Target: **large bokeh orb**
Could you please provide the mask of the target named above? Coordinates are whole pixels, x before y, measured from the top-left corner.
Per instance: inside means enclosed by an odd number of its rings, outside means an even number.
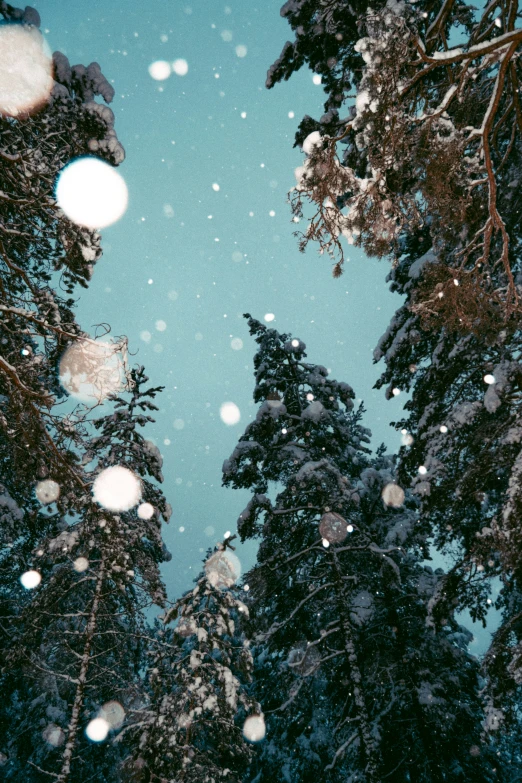
[[[112,466],[103,470],[95,479],[92,490],[94,499],[104,508],[111,511],[120,512],[128,511],[139,503],[141,496],[141,483],[138,477],[130,470],[122,466]]]
[[[36,27],[12,23],[0,24],[0,114],[13,117],[30,113],[44,106],[53,87],[52,62],[49,49],[42,35]]]
[[[205,562],[205,571],[208,581],[215,587],[219,589],[226,589],[231,587],[236,583],[240,576],[241,572],[241,565],[238,557],[232,552],[228,550],[218,550]]]
[[[110,395],[121,391],[125,381],[124,362],[121,345],[114,343],[84,339],[79,339],[70,345],[61,358],[59,368],[59,380],[64,389],[72,396],[81,402],[92,405],[100,403]]]
[[[76,160],[67,165],[59,175],[56,186],[56,199],[58,204],[69,219],[79,225],[92,229],[101,229],[114,223],[122,217],[126,210],[128,202],[128,191],[125,181],[115,168],[98,158],[87,156]]]
[[[348,532],[346,520],[340,515],[334,512],[326,512],[321,518],[319,526],[319,531],[323,539],[330,543],[340,543],[344,541]]]
[[[404,504],[405,498],[404,490],[398,485],[392,482],[390,482],[383,487],[381,495],[385,504],[394,508],[399,508]]]

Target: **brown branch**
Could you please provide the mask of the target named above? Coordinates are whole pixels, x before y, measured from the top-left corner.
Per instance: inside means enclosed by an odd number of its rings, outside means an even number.
[[[427,50],[431,49],[435,46],[437,38],[443,28],[452,9],[454,4],[454,0],[445,0],[437,16],[429,27],[426,33],[426,46]]]
[[[516,29],[507,32],[488,42],[475,45],[464,51],[459,46],[447,52],[440,53],[441,56],[437,57],[438,52],[431,56],[427,55],[423,43],[418,39],[414,39],[414,44],[420,55],[422,61],[437,66],[452,64],[469,60],[473,60],[490,53],[495,52],[511,44],[515,44],[515,50],[522,39],[522,29]],[[413,64],[419,64],[419,61]],[[454,54],[450,54],[453,50]]]
[[[53,397],[45,392],[37,392],[30,389],[22,382],[15,368],[0,356],[0,367],[16,386],[19,389],[25,394],[31,397],[35,397],[44,401],[49,405],[53,403]]]
[[[21,277],[24,281],[33,294],[37,292],[37,288],[32,282],[28,276],[26,272],[13,262],[8,256],[2,241],[0,239],[0,252],[2,255],[4,261],[10,270]]]
[[[497,187],[491,154],[489,137],[497,109],[501,100],[505,77],[510,61],[518,45],[518,41],[514,41],[506,53],[498,72],[495,86],[486,115],[483,121],[482,144],[488,180],[489,194],[489,211],[490,217],[485,234],[485,247],[484,258],[487,259],[493,230],[500,230],[502,237],[502,254],[501,258],[509,283],[509,289],[515,304],[519,300],[509,262],[509,238],[504,222],[497,209]]]
[[[37,324],[46,330],[50,330],[60,335],[61,336],[75,340],[81,338],[81,335],[71,333],[66,331],[43,320],[38,318],[30,311],[19,308],[2,305],[0,305],[0,311],[9,313],[20,316]]]
[[[413,38],[413,43],[421,59],[410,64],[414,67],[426,62],[426,66],[416,73],[400,91],[403,96],[408,92],[429,73],[436,68],[453,64],[460,62],[471,61],[490,53],[497,52],[504,47],[514,43],[516,49],[522,40],[522,30],[518,29],[506,33],[488,42],[469,47],[466,52],[457,47],[447,52],[440,53],[441,57],[427,55],[424,42],[417,38]]]

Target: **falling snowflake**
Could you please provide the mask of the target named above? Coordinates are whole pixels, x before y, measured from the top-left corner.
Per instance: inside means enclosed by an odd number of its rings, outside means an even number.
[[[245,721],[243,728],[243,734],[246,739],[251,742],[258,742],[264,739],[266,732],[266,728],[264,718],[262,714],[257,715],[250,715]]]
[[[386,505],[397,508],[403,505],[405,498],[404,490],[398,485],[392,482],[385,485],[381,494],[383,500]]]
[[[85,733],[90,740],[94,742],[101,742],[105,740],[111,728],[110,724],[105,718],[97,717],[89,722],[86,728]]]
[[[149,74],[154,80],[161,81],[168,79],[171,74],[171,67],[169,62],[163,60],[159,60],[150,64],[148,70]]]
[[[42,578],[40,573],[35,570],[29,570],[22,574],[20,581],[23,587],[28,590],[36,588],[40,583]]]
[[[0,27],[0,114],[15,117],[38,109],[46,102],[53,87],[53,65],[49,48],[39,30],[34,26],[4,23]]]
[[[228,401],[222,404],[220,408],[220,417],[223,422],[227,425],[232,426],[240,422],[241,415],[240,410],[237,405],[233,402]]]
[[[89,567],[89,562],[87,558],[81,556],[76,559],[73,563],[74,570],[79,573],[86,571]]]
[[[58,205],[69,219],[79,225],[93,229],[100,229],[111,225],[120,219],[126,211],[128,203],[128,190],[123,178],[114,167],[97,158],[88,156],[77,159],[66,166],[59,175],[56,187],[56,198]]]
[[[319,532],[323,539],[323,545],[327,546],[331,543],[341,543],[346,538],[347,532],[347,522],[342,516],[334,512],[326,512],[321,518],[319,526]]]
[[[241,574],[241,565],[239,559],[235,554],[228,550],[219,550],[212,555],[205,563],[205,570],[207,578],[212,585],[219,589],[224,589],[229,588],[236,583]]]
[[[69,346],[61,358],[59,366],[59,380],[64,389],[72,396],[82,402],[89,404],[98,404],[112,394],[118,393],[124,385],[125,369],[125,346],[115,343],[85,339],[76,341]]]
[[[138,516],[140,519],[147,520],[152,518],[154,514],[154,507],[150,503],[146,502],[139,505],[137,511]]]
[[[60,485],[55,481],[49,479],[39,482],[36,486],[36,490],[35,490],[37,499],[44,505],[50,504],[57,500],[60,494]]]
[[[100,473],[94,482],[92,490],[94,499],[105,509],[118,512],[127,511],[137,505],[141,496],[141,483],[138,477],[129,469],[121,466],[111,466]]]
[[[172,64],[172,70],[175,74],[179,76],[183,76],[187,74],[189,69],[188,62],[184,59],[180,58],[175,60]]]

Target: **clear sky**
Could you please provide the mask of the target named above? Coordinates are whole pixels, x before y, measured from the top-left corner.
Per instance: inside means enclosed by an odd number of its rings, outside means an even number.
[[[87,332],[95,323],[110,322],[114,335],[127,334],[136,361],[145,365],[153,385],[165,385],[156,422],[146,433],[161,449],[164,459],[164,490],[175,511],[163,534],[174,559],[163,569],[171,598],[187,589],[200,568],[204,550],[232,530],[249,494],[221,488],[221,467],[256,410],[252,401],[254,347],[241,314],[248,312],[261,320],[266,313],[275,313],[274,327],[300,337],[308,346],[308,360],[330,367],[335,378],[349,382],[368,409],[365,423],[374,433],[373,446],[383,441],[395,451],[401,438],[387,423],[400,415],[402,397],[386,402],[383,391],[371,390],[381,368],[372,364],[372,351],[399,302],[386,285],[387,263],[366,259],[361,251],[351,249],[344,276],[334,281],[329,263],[311,247],[304,256],[298,252],[287,196],[303,154],[292,148],[297,123],[304,114],[322,115],[323,92],[307,69],[269,92],[264,85],[267,70],[291,32],[279,13],[280,0],[238,0],[228,6],[220,0],[110,0],[92,0],[87,4],[69,0],[34,0],[42,19],[42,29],[52,50],[61,49],[73,64],[97,61],[115,88],[116,129],[128,156],[119,169],[129,187],[130,203],[126,215],[114,226],[102,232],[104,253],[88,290],[79,292],[78,319]],[[156,60],[186,59],[189,73],[160,82],[152,80],[147,69]],[[224,401],[233,401],[241,408],[241,423],[228,427],[220,419],[219,410]],[[238,551],[246,567],[252,562],[252,547]],[[234,351],[231,339],[240,338],[244,347]]]

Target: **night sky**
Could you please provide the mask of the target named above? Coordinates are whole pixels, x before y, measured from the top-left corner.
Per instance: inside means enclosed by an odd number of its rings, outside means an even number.
[[[272,326],[300,337],[308,345],[308,360],[331,367],[333,377],[351,384],[368,409],[365,424],[373,429],[373,447],[384,441],[395,451],[401,438],[388,424],[399,416],[404,395],[387,403],[382,392],[371,389],[382,367],[372,365],[372,351],[400,301],[386,285],[387,263],[366,259],[360,250],[350,249],[346,272],[340,280],[333,280],[329,262],[312,247],[303,256],[298,250],[287,195],[303,156],[292,144],[298,121],[305,114],[322,115],[323,91],[306,68],[289,82],[267,91],[264,85],[266,72],[291,32],[279,13],[280,0],[270,0],[256,6],[249,0],[228,6],[214,0],[187,3],[164,0],[75,3],[68,0],[45,0],[33,3],[42,16],[42,29],[52,50],[62,50],[73,64],[97,61],[115,88],[116,129],[128,156],[119,169],[129,187],[130,201],[126,214],[116,225],[102,232],[104,255],[96,267],[90,289],[78,292],[78,322],[93,334],[97,323],[110,322],[113,335],[128,335],[134,363],[144,363],[152,384],[165,386],[156,423],[145,434],[159,446],[164,458],[164,492],[175,511],[163,535],[174,558],[163,569],[171,598],[188,588],[199,570],[205,550],[232,529],[250,495],[221,487],[221,467],[256,410],[252,400],[254,347],[241,314],[248,312],[262,320],[267,313],[276,314]],[[149,76],[151,62],[185,58],[189,73],[159,82]],[[224,401],[236,402],[242,412],[240,424],[226,427],[218,413]],[[253,545],[237,550],[245,568],[252,564]]]

